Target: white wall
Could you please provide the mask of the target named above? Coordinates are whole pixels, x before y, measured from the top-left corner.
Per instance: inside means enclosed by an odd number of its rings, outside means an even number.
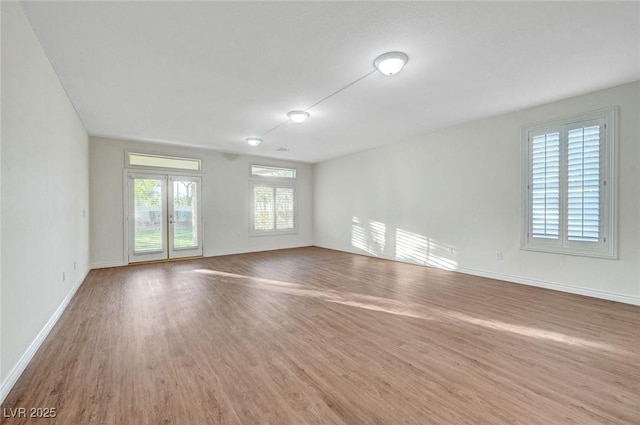
[[[91,137],[90,142],[91,244],[91,263],[93,267],[107,267],[125,264],[123,204],[124,200],[123,185],[123,173],[126,150],[201,158],[203,162],[204,180],[203,186],[204,212],[204,256],[210,256],[312,245],[312,166],[308,164],[222,153],[210,150]],[[299,233],[291,235],[249,237],[249,168],[251,163],[297,168],[298,219]]]
[[[1,259],[1,318],[0,400],[4,397],[60,313],[60,309],[84,278],[88,270],[89,237],[87,212],[89,205],[88,182],[88,137],[84,128],[22,11],[18,2],[1,2],[2,36],[1,54],[2,98],[1,191],[1,240],[4,248]]]
[[[3,376],[2,357],[2,304],[2,275],[1,271],[2,263],[2,239],[1,235],[2,223],[2,198],[1,194],[2,180],[2,137],[3,133],[2,126],[2,114],[1,112],[2,106],[0,101],[0,388],[4,380]],[[3,16],[1,3],[0,5],[0,59],[2,56],[2,16]],[[0,81],[2,81],[2,66],[0,66]],[[2,84],[0,84],[0,99],[2,99]],[[0,393],[0,402],[5,399]]]
[[[318,246],[447,268],[464,272],[640,304],[640,126],[640,83],[633,83],[514,113],[468,123],[402,142],[320,163],[314,166],[314,241]],[[619,104],[619,255],[619,259],[612,260],[524,251],[520,249],[521,202],[520,129],[525,124],[582,113]],[[497,252],[502,252],[502,260],[495,259]]]

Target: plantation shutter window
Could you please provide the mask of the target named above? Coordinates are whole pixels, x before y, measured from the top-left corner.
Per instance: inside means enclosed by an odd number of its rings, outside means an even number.
[[[617,234],[615,215],[614,169],[615,165],[615,108],[577,117],[524,127],[522,133],[523,153],[523,203],[525,216],[523,222],[522,249],[559,253],[616,258],[615,238]]]
[[[251,236],[297,233],[296,192],[295,183],[296,169],[257,165],[251,165],[250,173],[251,181],[251,219],[250,232]]]

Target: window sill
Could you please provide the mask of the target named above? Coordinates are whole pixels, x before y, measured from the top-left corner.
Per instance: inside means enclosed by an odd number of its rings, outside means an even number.
[[[293,229],[289,230],[285,230],[275,231],[270,230],[262,231],[250,231],[249,236],[252,237],[271,236],[288,235],[292,235],[297,234],[299,233],[297,229]]]
[[[521,245],[521,250],[547,253],[554,254],[561,254],[575,256],[598,258],[613,260],[617,260],[618,256],[616,252],[611,249],[605,250],[606,249],[598,250],[581,249],[572,247],[549,246],[545,246],[529,244]]]

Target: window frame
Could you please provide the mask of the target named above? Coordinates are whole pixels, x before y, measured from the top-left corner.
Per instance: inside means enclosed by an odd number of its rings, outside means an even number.
[[[249,171],[250,178],[249,183],[249,236],[262,236],[289,235],[298,233],[298,208],[297,181],[297,169],[290,167],[269,166],[258,164],[250,164]],[[265,230],[259,229],[255,229],[255,187],[270,187],[274,189],[281,188],[293,189],[293,227],[288,229],[276,229],[276,217],[274,214],[274,229]],[[255,166],[273,168],[284,168],[294,170],[294,177],[262,176],[253,174],[251,169]],[[276,208],[274,198],[274,209]]]
[[[199,175],[204,174],[203,167],[203,158],[195,157],[178,156],[173,154],[167,154],[156,152],[146,152],[142,150],[133,150],[125,149],[125,168],[127,169],[152,170],[162,172],[177,173],[175,172]],[[130,159],[131,155],[137,155],[147,157],[161,158],[165,159],[189,161],[193,161],[198,163],[198,169],[174,167],[170,167],[147,165],[143,165],[131,164]]]
[[[281,166],[263,165],[255,163],[251,163],[249,168],[249,172],[250,178],[255,179],[267,179],[271,180],[294,181],[297,179],[297,169],[295,168]],[[271,176],[256,174],[253,173],[253,167],[258,167],[267,169],[282,170],[288,170],[293,171],[293,176],[291,177],[275,176]]]
[[[612,259],[618,259],[617,246],[618,225],[617,220],[617,123],[618,107],[611,107],[573,116],[526,125],[521,128],[521,166],[522,174],[521,195],[521,250]],[[595,122],[603,123],[604,127],[601,131],[600,173],[601,178],[599,202],[600,207],[599,232],[599,242],[571,241],[568,236],[568,186],[567,159],[568,131]],[[559,130],[560,132],[559,234],[557,239],[537,238],[532,237],[532,203],[531,199],[532,155],[531,148],[533,136],[541,134],[548,134]]]

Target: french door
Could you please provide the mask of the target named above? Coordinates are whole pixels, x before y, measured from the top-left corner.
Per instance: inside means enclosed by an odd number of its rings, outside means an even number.
[[[201,178],[196,176],[183,176],[168,174],[128,173],[128,217],[127,221],[128,245],[128,263],[197,256],[202,256],[202,204],[201,200],[202,186]]]

